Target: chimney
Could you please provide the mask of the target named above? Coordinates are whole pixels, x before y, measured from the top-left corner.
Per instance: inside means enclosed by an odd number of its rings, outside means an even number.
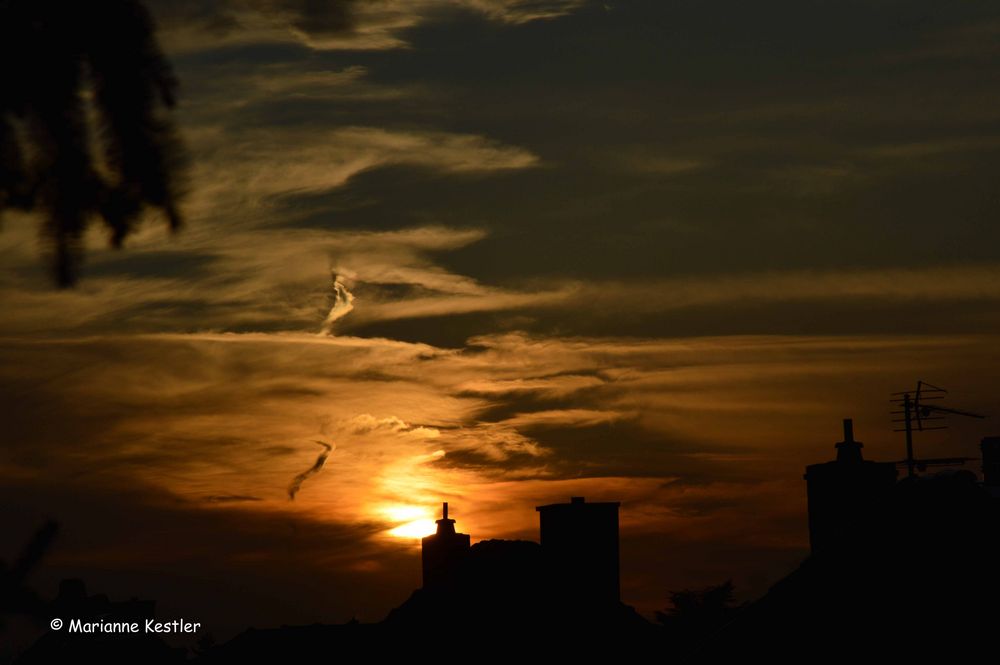
[[[448,503],[444,502],[442,508],[442,517],[436,521],[437,532],[422,539],[422,553],[423,587],[427,589],[439,588],[455,584],[458,579],[457,574],[470,549],[470,535],[456,532],[455,520],[449,517]]]
[[[853,420],[846,417],[843,421],[844,440],[836,444],[837,454],[837,461],[841,463],[859,463],[863,461],[861,450],[863,443],[854,440],[853,427]]]
[[[573,607],[615,607],[620,600],[619,523],[619,502],[587,502],[584,497],[575,496],[567,503],[538,506],[541,548],[547,575],[557,589],[557,594]]]
[[[852,419],[843,419],[843,441],[836,443],[837,460],[807,466],[805,476],[807,487],[809,530],[811,548],[814,552],[829,547],[851,542],[858,532],[856,525],[872,513],[872,509],[886,499],[896,482],[897,471],[895,462],[877,462],[864,460],[861,452],[862,444],[854,439]]]

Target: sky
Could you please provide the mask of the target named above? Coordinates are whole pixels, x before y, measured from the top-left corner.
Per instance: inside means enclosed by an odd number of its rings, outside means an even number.
[[[621,502],[623,600],[648,614],[666,605],[669,590],[732,581],[743,600],[762,593],[808,554],[803,466],[832,459],[844,417],[852,417],[869,459],[901,460],[904,446],[890,419],[889,395],[923,380],[950,388],[949,403],[993,419],[951,419],[948,430],[917,434],[918,455],[975,456],[980,437],[999,434],[1000,214],[1000,7],[995,2],[655,0],[354,0],[154,0],[148,4],[181,85],[176,123],[190,159],[181,232],[171,235],[153,213],[122,250],[109,249],[105,230],[92,226],[79,285],[64,291],[52,286],[35,218],[6,213],[0,233],[0,391],[4,414],[0,483],[0,559],[10,559],[46,517],[60,521],[60,536],[34,583],[50,594],[61,577],[79,577],[111,597],[155,597],[162,615],[194,618],[222,638],[246,626],[380,619],[420,584],[419,540],[444,500],[471,539],[537,537],[537,506],[577,496]],[[322,470],[306,478],[292,501],[288,487],[324,450],[317,441],[333,446]]]

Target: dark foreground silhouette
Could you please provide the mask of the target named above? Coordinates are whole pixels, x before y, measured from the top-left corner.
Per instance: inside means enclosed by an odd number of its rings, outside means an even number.
[[[536,658],[542,655],[570,657],[602,652],[636,657],[658,637],[657,629],[629,607],[620,603],[573,606],[551,594],[543,572],[540,546],[534,542],[491,540],[475,544],[453,586],[418,590],[380,624],[319,625],[248,631],[203,656],[208,663],[239,663],[261,658],[287,662],[327,653],[362,653],[372,658],[428,656],[443,662],[457,662],[480,657]]]
[[[631,608],[602,592],[602,557],[573,557],[583,568],[547,552],[544,525],[542,542],[483,540],[462,553],[466,536],[454,532],[452,519],[439,519],[439,534],[447,546],[437,550],[429,568],[425,540],[425,584],[381,624],[250,631],[209,655],[217,662],[236,662],[255,654],[302,657],[333,642],[383,655],[406,655],[415,648],[436,650],[439,661],[458,661],[480,653],[513,657],[584,657],[600,655],[630,662],[657,653],[682,662],[710,663],[758,660],[781,663],[826,662],[876,658],[888,661],[951,662],[962,655],[991,653],[999,614],[994,606],[1000,587],[1000,473],[987,473],[983,483],[968,469],[896,481],[895,465],[865,461],[847,422],[845,441],[838,444],[838,460],[809,467],[812,555],[760,599],[743,607],[733,606],[731,585],[672,594],[673,611],[659,615],[661,626],[650,625]],[[997,440],[986,439],[983,446],[984,468],[997,470]],[[586,542],[580,547],[600,549],[600,543]],[[433,564],[445,565],[446,576],[436,571]]]
[[[928,476],[912,476],[896,482],[891,463],[866,462],[846,420],[844,441],[838,444],[837,461],[808,467],[812,554],[800,566],[698,647],[695,662],[721,662],[753,656],[776,662],[807,662],[874,658],[894,662],[952,662],[971,654],[995,653],[1000,575],[1000,439],[992,437],[982,441],[984,479],[981,483],[970,470],[951,470]]]
[[[897,484],[881,506],[874,507],[848,538],[813,553],[798,569],[773,586],[764,597],[747,607],[728,625],[701,645],[696,662],[723,662],[753,654],[775,662],[801,662],[854,659],[858,657],[917,662],[954,662],[963,654],[994,652],[999,614],[996,603],[1000,589],[1000,509],[990,489],[979,485],[971,472],[961,471],[928,478],[904,479]]]
[[[60,630],[47,632],[15,662],[25,665],[81,662],[108,663],[149,663],[154,665],[181,662],[186,659],[186,649],[170,647],[160,636],[141,632],[133,634],[89,632],[85,633],[70,632],[69,619],[77,619],[82,622],[135,623],[142,629],[146,619],[155,617],[155,602],[135,599],[116,602],[101,594],[89,595],[81,580],[65,580],[61,583],[58,596],[48,607],[48,617],[67,617]]]
[[[648,622],[618,598],[618,503],[588,503],[581,498],[539,508],[542,542],[489,540],[470,545],[470,537],[457,531],[445,508],[436,534],[423,539],[424,584],[380,623],[300,626],[249,630],[222,645],[203,646],[196,660],[209,663],[288,662],[317,658],[411,658],[420,653],[442,663],[481,658],[608,658],[620,663],[647,659],[653,654],[681,662],[700,663],[762,661],[773,663],[849,662],[857,659],[891,662],[949,662],[992,653],[999,614],[995,607],[1000,587],[1000,439],[983,439],[983,482],[967,469],[896,480],[895,465],[865,461],[848,422],[839,446],[836,460],[807,468],[813,552],[796,570],[773,586],[760,600],[735,607],[732,584],[672,594],[673,610],[658,615],[659,626]],[[163,663],[184,660],[184,651],[171,649],[160,640],[67,635],[50,632],[22,656],[21,663],[65,662],[83,657],[105,663]],[[107,598],[87,596],[79,583],[65,584],[55,605],[67,616],[150,616],[152,603],[110,603]]]
[[[252,658],[299,659],[326,652],[334,644],[339,653],[357,652],[376,657],[410,657],[431,652],[436,660],[447,662],[464,660],[477,653],[497,657],[580,657],[600,652],[636,658],[660,636],[656,628],[619,599],[618,503],[589,503],[577,496],[568,503],[539,506],[541,543],[518,540],[485,540],[470,546],[470,536],[457,532],[454,519],[449,519],[447,503],[436,533],[423,539],[423,586],[378,625],[312,626],[249,631],[204,655],[207,662],[238,663]]]

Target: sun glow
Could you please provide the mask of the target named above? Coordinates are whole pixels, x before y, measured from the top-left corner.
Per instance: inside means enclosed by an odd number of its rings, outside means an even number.
[[[436,532],[436,525],[434,520],[428,519],[419,519],[401,525],[390,530],[388,533],[393,536],[403,538],[421,538]]]
[[[384,506],[378,510],[391,521],[398,525],[387,531],[389,535],[401,538],[421,538],[436,532],[436,525],[430,509],[421,506],[394,504]]]
[[[382,508],[381,512],[391,520],[397,522],[418,520],[419,519],[429,519],[431,516],[429,509],[420,506],[404,505],[390,505]]]

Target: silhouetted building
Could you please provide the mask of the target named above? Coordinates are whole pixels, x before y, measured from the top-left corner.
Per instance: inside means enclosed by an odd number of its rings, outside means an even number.
[[[611,604],[620,602],[619,533],[618,502],[586,503],[584,497],[572,497],[570,503],[545,505],[536,508],[540,516],[540,539],[544,558],[555,583],[561,587],[560,591],[567,597],[590,604]]]
[[[853,439],[853,421],[847,418],[843,421],[844,431],[844,440],[836,444],[838,458],[834,461],[806,466],[805,478],[807,484],[810,544],[813,551],[838,543],[852,536],[859,521],[867,518],[871,513],[872,507],[883,501],[895,484],[898,474],[895,463],[867,461],[862,456],[862,443]]]
[[[468,646],[488,644],[493,657],[502,649],[512,658],[529,653],[539,657],[542,652],[564,661],[571,656],[592,656],[597,649],[612,649],[625,663],[644,649],[655,634],[650,623],[619,599],[619,570],[618,517],[619,503],[588,503],[582,498],[573,498],[570,503],[539,506],[541,543],[523,540],[483,540],[470,547],[468,536],[454,533],[454,521],[444,517],[438,521],[438,533],[423,540],[424,584],[382,622],[388,632],[403,634],[412,630],[418,635],[438,630],[443,624],[453,628],[448,654],[465,654],[456,647],[455,639]]]
[[[446,643],[436,644],[432,653],[435,662],[460,662],[487,648],[490,660],[521,661],[529,653],[534,660],[564,661],[613,654],[615,662],[637,662],[659,642],[659,634],[645,618],[619,600],[618,503],[586,503],[583,498],[573,498],[570,503],[539,506],[541,541],[484,539],[470,546],[470,535],[458,533],[445,505],[435,533],[422,539],[423,585],[377,625],[283,627],[271,630],[250,630],[205,655],[204,663],[244,663],[250,660],[293,662],[307,659],[332,647],[340,654],[362,652],[369,659],[396,661],[412,657],[414,648],[439,634],[442,626],[450,627]]]
[[[1000,489],[1000,436],[982,438],[980,446],[982,459],[983,485],[991,489]]]
[[[468,555],[470,548],[470,535],[455,532],[455,520],[448,517],[448,504],[446,501],[443,505],[443,515],[441,519],[436,520],[437,532],[422,539],[422,566],[423,588],[434,589],[448,584],[453,578],[454,571],[459,569]]]
[[[1000,594],[1000,499],[968,469],[949,469],[890,482],[893,473],[888,468],[871,471],[861,488],[875,498],[866,506],[851,497],[854,521],[841,539],[834,528],[848,528],[844,515],[824,515],[825,519],[844,519],[839,525],[819,522],[812,553],[801,565],[704,642],[692,662],[711,664],[763,660],[771,664],[849,661],[943,663],[989,660],[996,657],[996,613],[993,602]],[[852,487],[861,481],[837,470],[833,463],[810,466],[807,475],[829,494],[839,479]],[[983,450],[987,467],[996,444],[987,441]],[[810,493],[810,515],[817,505]],[[863,464],[849,449],[855,464]]]
[[[531,565],[524,560],[516,577],[526,579],[538,576],[544,580],[545,594],[590,606],[619,604],[620,600],[618,502],[587,503],[583,497],[572,497],[569,503],[553,504],[536,507],[540,520],[540,546],[524,541],[486,541],[470,548],[470,535],[455,532],[455,520],[448,518],[448,503],[443,504],[443,517],[437,521],[437,532],[422,539],[423,588],[432,591],[468,583],[474,577],[480,586],[485,579],[506,579],[512,571],[507,568],[514,563],[514,552],[527,553],[533,549],[513,549],[513,542],[540,549],[541,557],[531,556]]]

